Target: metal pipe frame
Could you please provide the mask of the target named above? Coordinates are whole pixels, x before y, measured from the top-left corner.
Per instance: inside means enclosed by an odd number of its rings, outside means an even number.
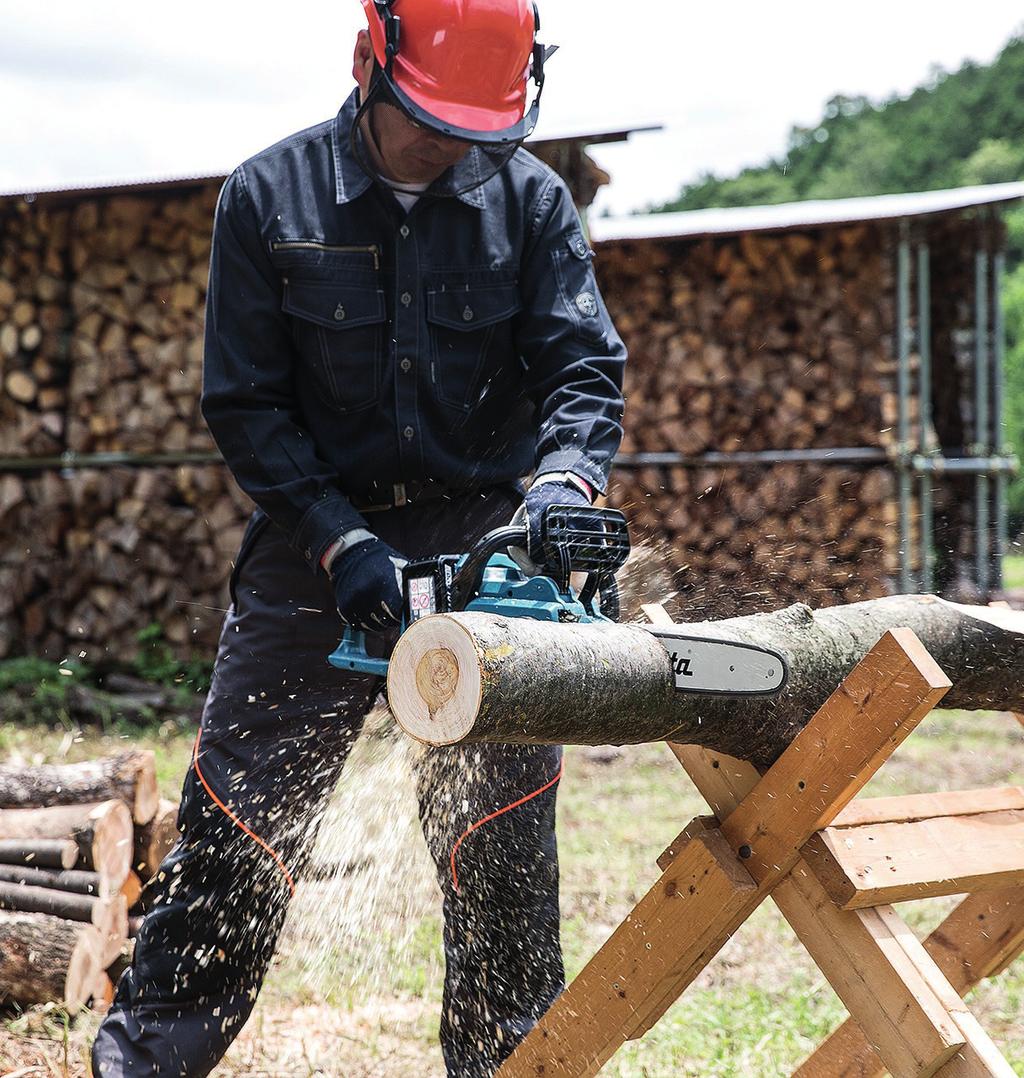
[[[989,453],[989,258],[987,250],[982,249],[976,253],[975,274],[975,375],[974,380],[975,414],[973,454],[980,459]],[[983,596],[988,593],[990,585],[990,521],[989,512],[990,482],[987,475],[978,473],[975,480],[975,580],[979,593]]]
[[[919,430],[918,447],[920,454],[927,455],[932,451],[931,434],[933,425],[931,383],[932,372],[931,337],[930,253],[927,242],[921,242],[917,249],[917,287],[919,374]],[[934,516],[931,473],[918,468],[921,544],[921,585],[924,592],[931,593],[935,588],[934,575],[935,556],[934,545]]]
[[[993,274],[994,315],[993,340],[993,443],[997,453],[1007,454],[1005,431],[1005,327],[1003,301],[1003,289],[1005,273],[1005,256],[1001,251],[994,255]],[[1004,586],[1004,559],[1009,547],[1008,518],[1008,474],[1000,470],[995,476],[996,545],[994,564],[994,586],[1000,591]]]
[[[910,452],[910,329],[909,325],[911,297],[910,271],[911,255],[908,223],[902,220],[897,255],[897,310],[896,314],[897,356],[897,418],[899,515],[900,591],[905,594],[915,591],[912,568],[911,474],[905,462]]]

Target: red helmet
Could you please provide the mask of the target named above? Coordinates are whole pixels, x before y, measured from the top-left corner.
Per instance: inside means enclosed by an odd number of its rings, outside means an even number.
[[[532,132],[537,123],[544,62],[550,51],[535,42],[540,20],[533,0],[361,0],[368,20],[373,49],[388,91],[413,120],[443,135],[485,144],[519,143]],[[527,90],[531,75],[538,87],[532,107],[527,113]]]

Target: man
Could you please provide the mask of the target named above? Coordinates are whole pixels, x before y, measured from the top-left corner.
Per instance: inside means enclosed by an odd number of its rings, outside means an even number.
[[[378,654],[393,644],[401,609],[400,570],[407,558],[464,550],[515,513],[523,500],[518,476],[537,474],[521,512],[529,522],[528,555],[539,557],[539,519],[549,503],[585,504],[602,491],[621,435],[623,348],[596,288],[589,249],[566,186],[519,145],[536,123],[546,50],[536,43],[536,12],[529,0],[362,0],[369,24],[355,43],[354,72],[358,87],[334,120],[299,133],[244,162],[224,184],[216,215],[207,312],[203,413],[230,469],[257,506],[238,553],[217,660],[179,816],[182,837],[151,885],[155,902],[138,935],[134,959],[93,1047],[94,1071],[101,1075],[207,1075],[251,1011],[325,803],[382,682],[374,677],[342,675],[325,663],[345,624],[370,631]],[[561,751],[553,747],[478,746],[427,754],[419,779],[421,814],[444,899],[446,974],[440,1036],[449,1075],[491,1075],[562,989],[554,820]]]

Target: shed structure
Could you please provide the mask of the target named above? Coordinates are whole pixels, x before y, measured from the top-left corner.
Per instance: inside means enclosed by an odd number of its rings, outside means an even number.
[[[629,511],[636,535],[664,546],[684,607],[697,616],[773,608],[786,599],[820,605],[898,592],[930,591],[983,601],[999,590],[1006,539],[1006,483],[1016,463],[1003,440],[1002,206],[1024,196],[1024,183],[919,193],[593,220],[603,289],[632,355],[627,372],[627,436],[617,466],[615,501]]]
[[[889,215],[861,200],[726,212],[725,219],[693,214],[591,222],[601,286],[632,353],[623,455],[616,472],[614,499],[630,509],[636,540],[668,543],[664,567],[682,575],[645,577],[680,587],[684,607],[695,614],[774,607],[795,597],[821,604],[925,583],[929,570],[940,587],[996,585],[1001,511],[997,429],[1000,322],[995,295],[1000,263],[999,205],[1024,194],[1024,184],[905,198]],[[151,627],[180,656],[212,656],[228,594],[229,571],[251,506],[221,463],[199,414],[204,306],[212,215],[222,175],[42,192],[0,192],[0,653],[125,660],[139,650],[139,632]],[[584,153],[585,145],[628,135],[612,130],[556,140],[535,148],[564,172],[582,206],[605,178]],[[944,468],[973,467],[979,478],[932,474],[940,450]],[[932,498],[935,542],[922,545],[927,495]]]

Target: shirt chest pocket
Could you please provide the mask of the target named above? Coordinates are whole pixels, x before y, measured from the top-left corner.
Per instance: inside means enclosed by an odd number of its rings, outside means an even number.
[[[468,414],[487,391],[495,375],[513,362],[512,318],[523,307],[515,281],[499,283],[472,283],[453,286],[443,285],[427,289],[426,315],[429,339],[431,380],[437,401],[462,414]]]
[[[372,284],[296,279],[287,276],[283,282],[283,310],[292,316],[294,337],[301,357],[321,388],[328,403],[340,412],[351,412],[373,406],[379,398],[382,376],[386,311],[383,291]]]

